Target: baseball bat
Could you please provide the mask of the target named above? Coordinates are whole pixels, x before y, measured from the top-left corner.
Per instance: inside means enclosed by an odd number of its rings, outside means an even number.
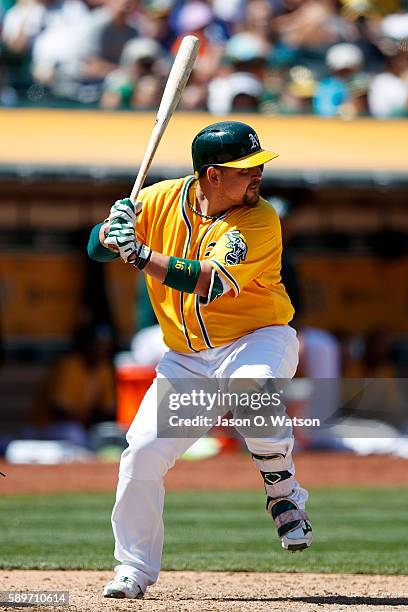
[[[189,35],[184,37],[176,56],[167,81],[159,107],[153,129],[140,167],[130,195],[131,203],[136,204],[139,193],[143,185],[154,156],[168,123],[178,104],[193,68],[198,51],[199,45],[199,41],[197,37]]]

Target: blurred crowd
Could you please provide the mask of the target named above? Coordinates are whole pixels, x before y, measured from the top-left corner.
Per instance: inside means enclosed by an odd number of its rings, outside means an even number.
[[[113,109],[150,109],[158,106],[171,63],[183,36],[192,33],[200,39],[201,45],[195,68],[182,100],[183,110],[205,110],[215,115],[247,111],[273,115],[306,113],[347,118],[369,115],[384,119],[408,115],[408,0],[0,0],[0,106],[39,105],[85,105]]]

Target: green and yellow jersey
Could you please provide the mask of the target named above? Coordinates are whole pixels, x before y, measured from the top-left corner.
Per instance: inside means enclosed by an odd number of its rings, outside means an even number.
[[[223,281],[224,294],[205,305],[198,295],[183,293],[166,286],[147,274],[146,282],[151,302],[164,336],[165,343],[170,349],[180,352],[195,352],[228,344],[257,329],[273,325],[285,325],[293,318],[294,310],[280,277],[282,244],[280,222],[277,214],[271,205],[261,198],[255,206],[241,206],[230,209],[216,219],[203,219],[191,210],[187,201],[195,208],[195,195],[196,179],[192,176],[179,179],[164,181],[143,189],[139,195],[144,207],[138,218],[136,230],[138,239],[154,250],[169,256],[208,261]]]

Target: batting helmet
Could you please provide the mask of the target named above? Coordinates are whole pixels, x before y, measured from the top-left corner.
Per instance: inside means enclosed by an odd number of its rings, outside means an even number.
[[[245,123],[235,121],[227,121],[211,124],[197,134],[192,143],[192,152],[193,166],[197,178],[203,169],[209,166],[224,166],[238,168],[248,168],[261,165],[276,158],[278,154],[261,148],[260,142],[255,130]]]

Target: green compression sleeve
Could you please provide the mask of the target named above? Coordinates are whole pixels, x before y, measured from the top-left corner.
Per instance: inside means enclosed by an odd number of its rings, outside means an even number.
[[[166,276],[163,282],[165,285],[173,288],[181,292],[189,293],[193,293],[196,286],[201,269],[200,262],[199,260],[191,260],[170,256],[169,263],[168,263]]]
[[[88,256],[92,259],[99,262],[104,262],[114,260],[120,256],[105,247],[100,243],[99,236],[99,232],[101,227],[104,223],[99,223],[93,227],[89,239],[87,247]]]

